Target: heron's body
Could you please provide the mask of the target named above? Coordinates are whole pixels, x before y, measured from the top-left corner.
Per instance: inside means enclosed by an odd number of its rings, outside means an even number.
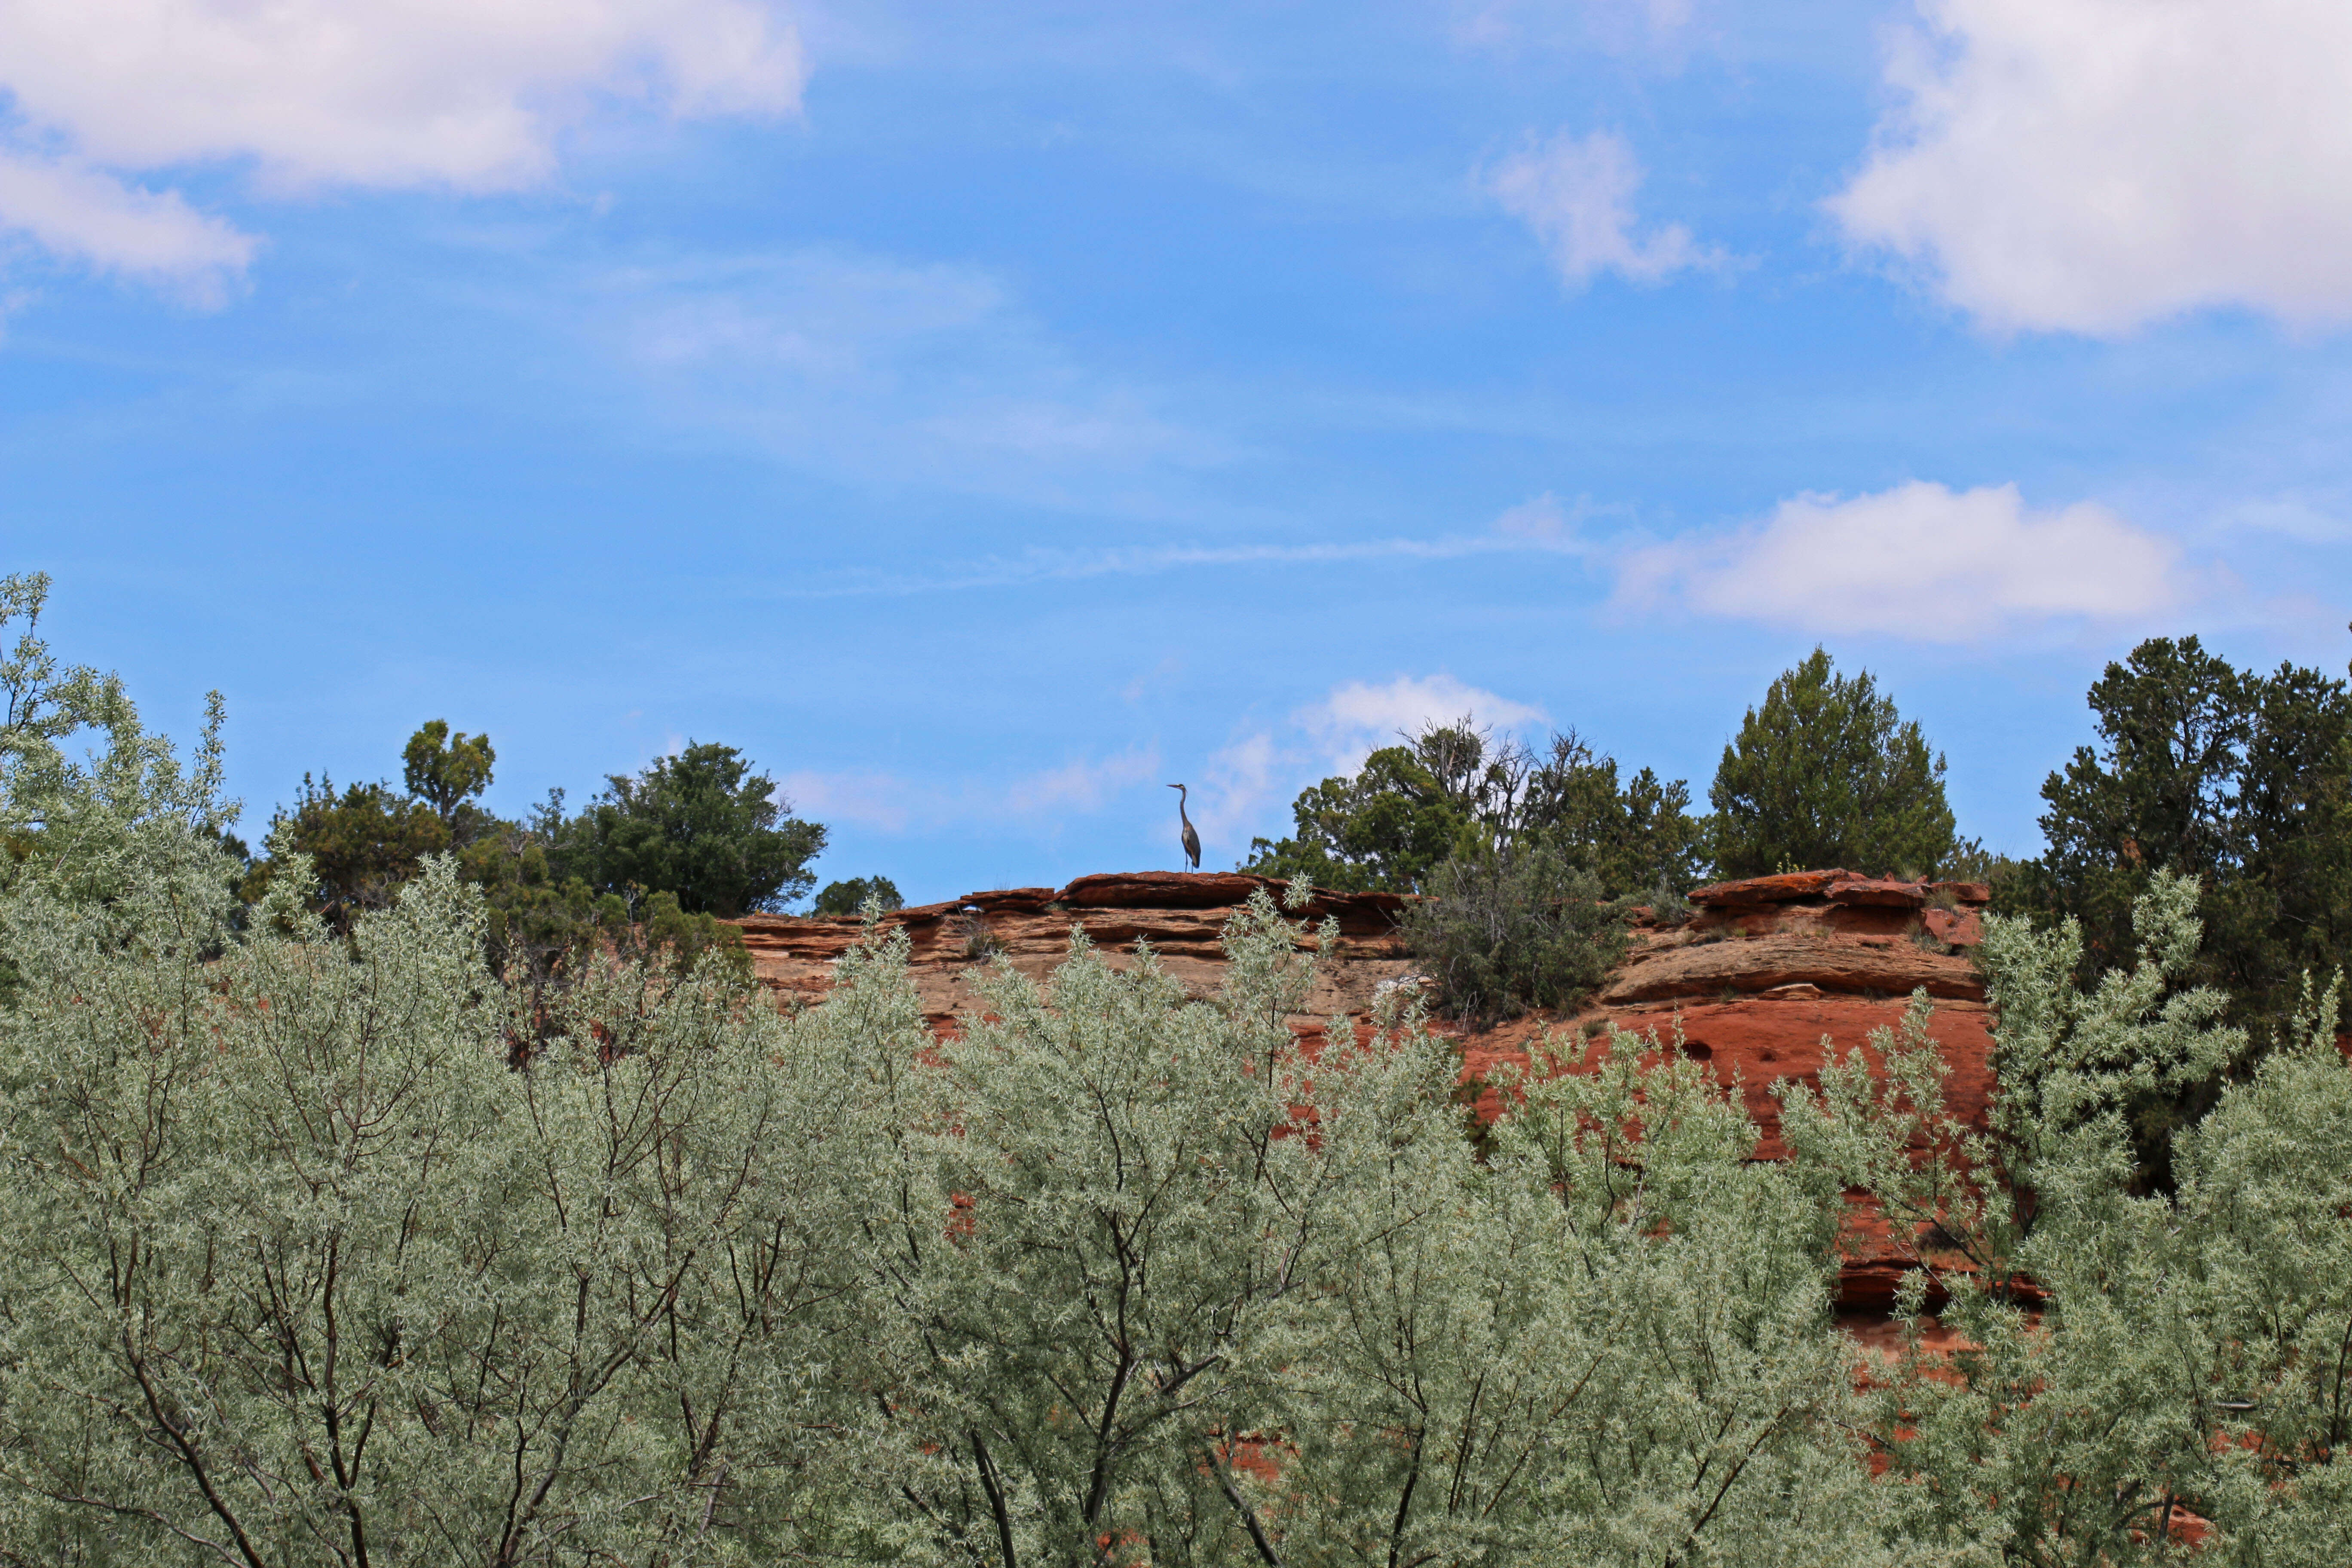
[[[1186,785],[1179,784],[1171,785],[1180,791],[1181,844],[1192,869],[1197,870],[1200,865],[1201,844],[1199,837],[1185,810],[1187,797]]]

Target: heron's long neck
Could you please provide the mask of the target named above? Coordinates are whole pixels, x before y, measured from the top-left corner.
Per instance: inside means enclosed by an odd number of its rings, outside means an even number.
[[[1180,820],[1189,826],[1189,817],[1185,809],[1187,796],[1185,792],[1180,789]]]

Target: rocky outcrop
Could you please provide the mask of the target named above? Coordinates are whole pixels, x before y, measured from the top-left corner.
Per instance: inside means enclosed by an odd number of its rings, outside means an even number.
[[[1651,943],[1628,957],[1599,996],[1604,1005],[1702,997],[1727,1000],[1758,994],[1793,997],[1808,987],[1815,994],[1895,995],[1924,987],[1932,997],[1981,1002],[1984,994],[1981,981],[1968,960],[1893,935],[1840,937],[1811,932],[1773,931],[1728,938],[1717,933]]]
[[[1785,1158],[1773,1084],[1790,1079],[1814,1085],[1826,1057],[1859,1049],[1874,1065],[1872,1035],[1897,1025],[1915,989],[1937,999],[1930,1032],[1954,1067],[1950,1107],[1968,1121],[1980,1121],[1992,1089],[1990,1017],[1970,958],[1989,891],[1982,884],[1909,882],[1822,869],[1717,884],[1691,893],[1696,914],[1671,925],[1637,910],[1627,955],[1574,1016],[1533,1017],[1460,1038],[1465,1087],[1488,1116],[1505,1110],[1490,1082],[1506,1064],[1525,1066],[1534,1041],[1589,1066],[1612,1026],[1705,1062],[1722,1084],[1737,1088],[1759,1131],[1757,1159]],[[1130,963],[1140,942],[1196,996],[1212,995],[1223,978],[1223,927],[1236,907],[1262,888],[1280,900],[1285,885],[1245,874],[1144,872],[1085,877],[1065,887],[998,889],[883,916],[883,927],[907,931],[913,979],[933,1027],[946,1030],[981,1001],[976,985],[998,952],[1032,978],[1045,978],[1080,933],[1116,964]],[[1339,923],[1339,951],[1322,955],[1319,984],[1293,1026],[1318,1034],[1329,1017],[1367,1014],[1384,987],[1409,981],[1413,964],[1397,926],[1406,900],[1396,895],[1318,892],[1304,914]],[[740,922],[759,978],[787,999],[815,1003],[831,988],[833,964],[862,934],[858,921],[755,916]],[[1849,1224],[1841,1300],[1852,1309],[1883,1309],[1908,1263],[1877,1215],[1858,1207]]]
[[[1755,1158],[1785,1158],[1774,1084],[1790,1078],[1815,1088],[1825,1058],[1859,1049],[1874,1067],[1878,1059],[1870,1037],[1899,1024],[1908,999],[1873,1000],[1848,996],[1765,997],[1731,1001],[1594,1008],[1561,1024],[1547,1020],[1524,1023],[1463,1038],[1465,1076],[1479,1088],[1481,1110],[1491,1117],[1505,1108],[1489,1083],[1507,1066],[1526,1066],[1531,1044],[1546,1039],[1557,1054],[1563,1040],[1578,1042],[1566,1055],[1586,1068],[1595,1062],[1612,1026],[1705,1063],[1726,1088],[1737,1086],[1759,1134]],[[1981,1003],[1938,1003],[1928,1032],[1957,1068],[1948,1091],[1951,1109],[1967,1121],[1979,1121],[1991,1093],[1990,1016]]]
[[[999,952],[1031,978],[1043,979],[1066,957],[1073,934],[1082,935],[1118,967],[1132,962],[1138,942],[1147,944],[1164,969],[1199,997],[1213,994],[1223,974],[1223,929],[1233,911],[1260,888],[1280,900],[1285,884],[1239,873],[1154,872],[1090,875],[1060,889],[1035,888],[974,892],[956,900],[897,911],[881,918],[883,930],[905,930],[910,946],[910,971],[929,1021],[940,1029],[980,1004],[977,984]],[[1339,925],[1341,950],[1321,964],[1321,982],[1307,1002],[1314,1019],[1368,1011],[1379,985],[1409,973],[1412,963],[1396,926],[1404,900],[1394,894],[1318,892],[1302,913],[1318,927],[1327,917]],[[862,937],[860,921],[759,915],[739,921],[758,979],[789,999],[815,1003],[831,989],[833,963]]]

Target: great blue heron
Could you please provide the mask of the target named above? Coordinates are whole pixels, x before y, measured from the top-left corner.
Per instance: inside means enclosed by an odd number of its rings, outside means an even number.
[[[1197,870],[1200,867],[1201,845],[1199,836],[1185,812],[1187,785],[1181,784],[1168,785],[1180,791],[1180,820],[1181,824],[1181,844],[1192,869]]]

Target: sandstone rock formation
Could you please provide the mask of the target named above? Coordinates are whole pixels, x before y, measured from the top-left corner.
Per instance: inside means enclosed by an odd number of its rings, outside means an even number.
[[[1223,973],[1223,927],[1234,910],[1262,887],[1280,900],[1285,884],[1239,873],[1154,872],[1085,876],[1062,889],[1037,888],[974,892],[958,900],[905,910],[882,917],[884,930],[905,929],[910,942],[911,974],[933,1027],[945,1028],[980,1002],[976,984],[999,952],[1024,973],[1041,980],[1066,958],[1073,932],[1081,932],[1115,964],[1124,968],[1139,942],[1148,943],[1165,970],[1202,998],[1214,993]],[[1319,892],[1302,913],[1316,925],[1334,917],[1341,932],[1341,950],[1323,964],[1322,983],[1308,1002],[1313,1020],[1369,1010],[1377,986],[1410,973],[1411,962],[1395,923],[1405,900],[1394,894]],[[860,921],[756,915],[739,921],[759,980],[792,999],[819,1001],[832,986],[832,963],[861,937]]]
[[[1629,951],[1603,987],[1572,1017],[1535,1016],[1461,1038],[1465,1082],[1488,1116],[1504,1109],[1487,1080],[1506,1063],[1525,1064],[1531,1041],[1549,1036],[1556,1051],[1590,1063],[1612,1025],[1705,1061],[1726,1087],[1736,1085],[1759,1129],[1758,1159],[1785,1157],[1772,1083],[1790,1077],[1815,1084],[1826,1052],[1869,1051],[1871,1033],[1897,1024],[1913,991],[1923,987],[1937,1003],[1930,1031],[1954,1066],[1951,1107],[1971,1121],[1980,1119],[1991,1090],[1990,1020],[1981,982],[1965,952],[1978,941],[1989,889],[1978,883],[1915,883],[1824,869],[1718,884],[1693,891],[1694,917],[1672,926],[1637,910]],[[1280,897],[1284,885],[1245,874],[1146,872],[1087,876],[1061,889],[1000,889],[886,915],[882,925],[908,933],[913,978],[932,1026],[944,1030],[980,1002],[975,984],[998,952],[1032,978],[1043,978],[1065,958],[1074,931],[1123,965],[1142,941],[1196,996],[1213,994],[1223,976],[1223,924],[1259,888]],[[1295,1028],[1318,1035],[1329,1017],[1367,1014],[1381,988],[1410,977],[1413,964],[1396,925],[1405,902],[1399,895],[1318,892],[1304,914],[1338,921],[1341,939]],[[759,978],[786,998],[814,1003],[831,988],[833,963],[861,935],[857,920],[755,916],[740,922]],[[1841,1298],[1849,1308],[1883,1308],[1906,1264],[1876,1215],[1858,1207],[1850,1230]]]
[[[1909,883],[1829,870],[1746,879],[1696,889],[1690,896],[1699,913],[1677,929],[1637,928],[1628,954],[1580,1014],[1564,1021],[1529,1020],[1463,1040],[1466,1076],[1484,1080],[1506,1063],[1524,1064],[1531,1037],[1584,1037],[1583,1060],[1591,1061],[1609,1027],[1654,1038],[1703,1060],[1727,1087],[1737,1086],[1759,1134],[1756,1158],[1785,1158],[1773,1083],[1790,1078],[1817,1088],[1825,1056],[1859,1050],[1875,1066],[1871,1035],[1897,1026],[1915,990],[1924,988],[1937,1004],[1929,1032],[1955,1069],[1948,1089],[1953,1112],[1980,1125],[1992,1089],[1990,1019],[1980,979],[1965,952],[1981,939],[1980,914],[1990,890],[1981,883]],[[1910,1260],[1874,1207],[1857,1202],[1848,1222],[1839,1299],[1849,1309],[1885,1311]],[[1483,1112],[1500,1113],[1500,1101],[1489,1089],[1479,1099]]]

